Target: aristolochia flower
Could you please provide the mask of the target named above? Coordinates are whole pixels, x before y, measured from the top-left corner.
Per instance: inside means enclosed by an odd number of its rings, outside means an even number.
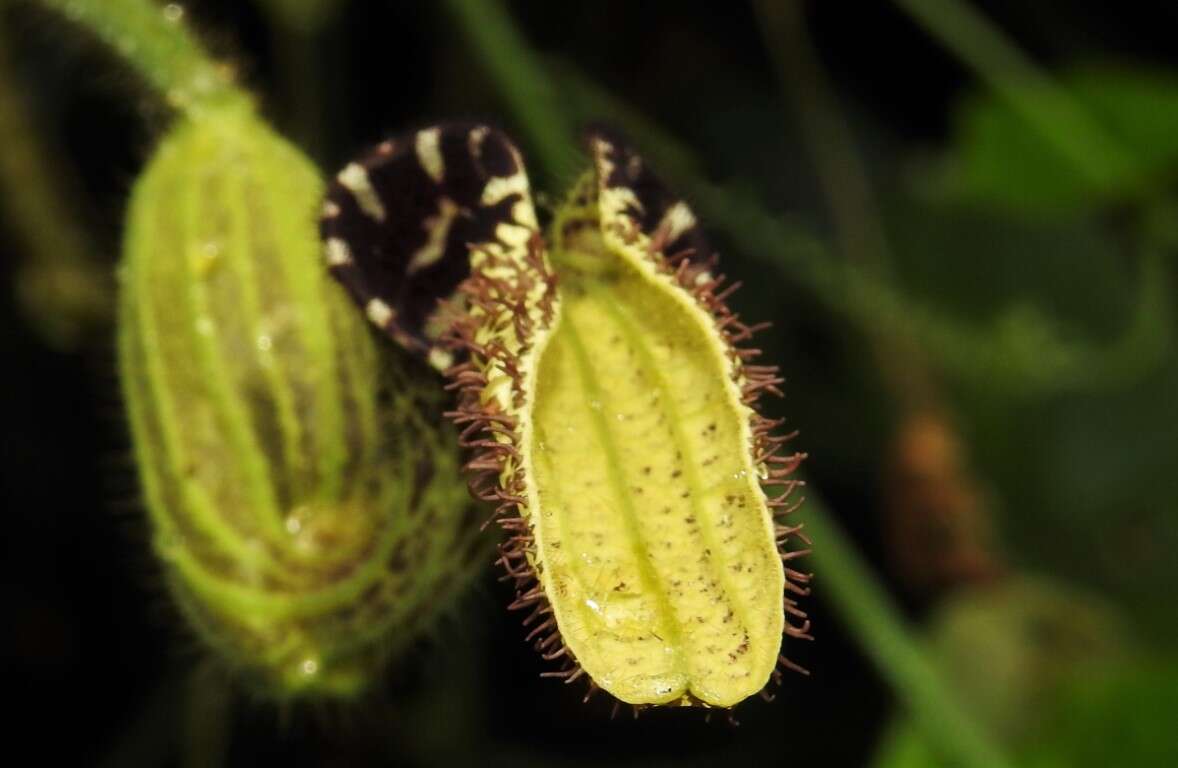
[[[799,455],[776,455],[785,438],[753,408],[758,397],[781,384],[775,368],[752,364],[759,351],[739,347],[754,333],[725,304],[730,293],[688,207],[665,191],[638,156],[602,132],[588,137],[593,168],[577,182],[542,237],[521,155],[501,133],[482,125],[441,125],[385,142],[341,171],[326,196],[320,223],[328,265],[373,323],[444,372],[459,396],[452,414],[473,457],[466,463],[476,495],[496,504],[507,536],[500,561],[519,586],[514,608],[528,609],[529,636],[546,658],[564,661],[558,675],[571,681],[583,675],[624,703],[730,706],[763,689],[782,663],[782,635],[806,639],[809,625],[793,597],[805,594],[808,576],[787,566],[802,552],[786,548],[801,527],[784,521]]]

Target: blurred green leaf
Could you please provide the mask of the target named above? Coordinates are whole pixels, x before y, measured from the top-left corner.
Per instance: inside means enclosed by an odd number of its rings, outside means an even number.
[[[1178,702],[1178,686],[1173,685],[1178,668],[1141,660],[1116,609],[1087,593],[1042,579],[1011,576],[994,584],[957,594],[932,622],[930,651],[938,666],[972,714],[988,727],[1022,766],[1157,766],[1178,764],[1169,725]],[[884,739],[875,764],[878,768],[909,768],[944,765],[943,758],[908,722],[897,723]]]
[[[1127,657],[1131,646],[1125,623],[1116,610],[1087,592],[1043,579],[1012,575],[994,584],[956,594],[934,619],[930,652],[969,710],[1008,744],[1018,744],[1041,726],[1045,710],[1060,684],[1081,669],[1113,664]]]
[[[1146,661],[1101,675],[1079,675],[1065,686],[1050,713],[1050,723],[1027,749],[1024,764],[1038,768],[1054,767],[1093,768],[1108,766],[1158,767],[1178,765],[1178,741],[1174,734],[1174,721],[1178,708],[1178,664]]]
[[[1007,100],[987,94],[969,98],[959,110],[956,122],[953,157],[948,181],[951,190],[963,197],[1029,213],[1067,213],[1105,205],[1133,202],[1151,195],[1172,181],[1178,168],[1178,76],[1170,72],[1102,66],[1074,70],[1061,81],[1075,101],[1109,134],[1128,150],[1102,178],[1084,174],[1038,131],[1031,130],[1025,118]],[[1072,128],[1062,113],[1056,131],[1067,132]],[[1033,99],[1040,85],[1020,85]]]
[[[1016,751],[1017,765],[1032,768],[1167,768],[1178,764],[1178,742],[1173,733],[1174,712],[1178,712],[1178,664],[1144,660],[1132,664],[1090,672],[1080,672],[1058,688],[1052,701],[1043,708],[1045,724]],[[878,768],[939,768],[945,764],[914,728],[905,724],[894,729],[885,740],[884,747],[874,765]]]

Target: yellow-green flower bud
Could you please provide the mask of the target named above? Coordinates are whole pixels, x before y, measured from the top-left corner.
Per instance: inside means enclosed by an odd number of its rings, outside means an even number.
[[[438,423],[440,392],[414,385],[395,349],[377,343],[324,270],[314,221],[323,185],[314,167],[241,105],[230,105],[177,125],[164,140],[134,189],[127,227],[119,309],[120,369],[155,545],[173,594],[190,626],[225,661],[275,695],[304,693],[353,694],[377,675],[386,659],[441,609],[479,559],[478,527],[458,475],[457,442],[452,430]]]

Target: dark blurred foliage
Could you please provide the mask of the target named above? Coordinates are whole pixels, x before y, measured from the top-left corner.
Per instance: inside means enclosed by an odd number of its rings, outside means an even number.
[[[893,489],[896,468],[914,465],[895,453],[912,414],[899,406],[895,383],[881,377],[875,340],[822,305],[799,284],[770,275],[716,231],[728,272],[747,284],[736,300],[744,315],[776,323],[761,345],[788,376],[788,398],[773,407],[801,431],[810,479],[915,621],[951,626],[958,611],[981,611],[980,625],[1014,647],[973,664],[961,685],[969,699],[972,679],[1017,657],[1013,680],[1026,681],[1067,638],[1100,637],[1099,649],[1080,644],[1076,669],[1088,658],[1172,657],[1178,636],[1173,600],[1178,527],[1172,520],[1178,491],[1178,365],[1175,358],[1117,385],[1020,396],[932,370],[956,454],[928,471],[948,473],[949,492],[917,472],[921,488]],[[72,352],[46,347],[13,300],[0,303],[4,439],[0,491],[5,515],[2,649],[8,676],[10,748],[48,763],[175,763],[201,722],[189,674],[201,658],[167,603],[147,548],[107,330]],[[1152,225],[1142,206],[1077,188],[951,55],[889,3],[812,2],[807,5],[812,40],[850,125],[879,200],[897,284],[913,300],[961,321],[983,323],[1011,304],[1033,305],[1075,335],[1101,343],[1114,340],[1131,315],[1143,228]],[[820,579],[812,604],[818,640],[795,654],[813,675],[789,677],[774,703],[740,706],[738,728],[688,712],[663,711],[612,720],[603,697],[583,707],[580,692],[537,677],[544,664],[523,642],[517,618],[503,611],[510,591],[489,569],[478,590],[394,671],[388,684],[357,707],[274,709],[235,694],[229,732],[221,734],[230,764],[517,764],[524,765],[782,763],[859,766],[871,761],[893,717],[894,699],[823,603]],[[754,189],[767,208],[827,237],[831,225],[794,108],[781,92],[752,9],[740,3],[518,2],[508,5],[529,41],[542,53],[573,67],[691,148],[712,181]],[[254,2],[188,3],[188,15],[214,52],[234,62],[279,129],[305,144],[326,170],[390,133],[439,119],[474,116],[517,129],[454,21],[433,3],[351,2],[304,50],[298,33],[277,31]],[[42,12],[9,10],[5,44],[35,121],[77,193],[70,201],[113,270],[126,194],[167,117],[108,56]],[[976,3],[1029,54],[1126,127],[1119,135],[1145,153],[1162,204],[1178,169],[1177,12],[1168,3],[1030,3],[1009,1]],[[1106,744],[1122,735],[1103,714],[1129,700],[1150,700],[1156,717],[1173,711],[1173,672],[1164,666],[1121,672],[1113,682],[1068,682],[1082,692],[1035,705],[1044,722],[1030,737],[1031,764],[1052,764],[1051,738],[1074,746],[1093,736],[1081,723],[1105,724]],[[1009,572],[1038,574],[1078,598],[1013,599],[1017,616],[998,599],[956,604],[945,583],[985,584]],[[963,548],[974,559],[941,581],[926,572],[947,551],[945,539],[909,540],[924,525],[950,529],[967,508]],[[5,286],[13,285],[19,254],[8,228],[0,231]],[[1154,765],[1148,734],[1134,761]],[[1076,68],[1119,75],[1084,79]],[[1016,641],[1025,624],[1035,641]]]

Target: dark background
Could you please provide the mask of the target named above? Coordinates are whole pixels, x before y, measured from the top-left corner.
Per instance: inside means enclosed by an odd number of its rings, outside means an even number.
[[[7,614],[0,640],[7,675],[8,749],[48,763],[180,763],[187,672],[201,656],[170,607],[149,552],[120,401],[109,331],[67,350],[46,345],[11,295],[22,249],[7,225],[0,230],[4,299],[0,306],[3,556],[0,602]],[[739,728],[692,712],[660,711],[612,719],[604,696],[582,706],[580,688],[538,678],[544,663],[523,642],[517,618],[503,611],[511,592],[490,568],[470,596],[390,673],[388,684],[357,707],[274,707],[236,695],[227,752],[231,765],[273,760],[289,765],[388,763],[588,764],[600,761],[852,765],[869,764],[895,709],[894,698],[816,589],[811,607],[818,640],[792,653],[813,675],[788,677],[774,703],[748,702],[738,709]],[[1048,220],[1012,218],[966,203],[938,209],[921,192],[930,164],[960,148],[955,124],[964,99],[980,90],[960,61],[888,3],[808,2],[809,31],[871,173],[902,276],[911,290],[968,318],[982,316],[1012,297],[1038,302],[1101,339],[1112,338],[1125,313],[1085,314],[1085,308],[1125,305],[1132,281],[1102,215]],[[1173,648],[1173,604],[1151,561],[1173,557],[1130,549],[1114,555],[1130,571],[1141,556],[1147,584],[1107,575],[1086,538],[1075,539],[1065,528],[1106,526],[1108,540],[1122,540],[1135,513],[1149,518],[1134,547],[1170,530],[1177,463],[1172,360],[1165,369],[1111,392],[1010,399],[946,377],[947,396],[998,531],[1004,568],[1049,574],[1113,601],[1147,648]],[[791,105],[783,99],[752,10],[740,3],[601,2],[573,4],[528,0],[508,4],[532,46],[569,63],[676,136],[720,184],[736,179],[757,191],[767,205],[825,236],[830,222]],[[314,154],[326,172],[388,134],[438,119],[474,115],[514,129],[513,119],[451,18],[433,3],[352,2],[327,25],[311,58],[295,59],[256,3],[191,2],[186,14],[215,52],[232,60],[280,130],[297,139],[315,130]],[[948,592],[905,583],[882,534],[889,444],[902,419],[875,367],[867,337],[826,309],[799,284],[758,277],[758,262],[728,248],[717,232],[730,274],[752,285],[738,299],[747,316],[775,320],[766,348],[788,377],[787,399],[771,406],[801,430],[809,478],[915,623],[928,620]],[[77,212],[113,270],[126,194],[168,118],[113,59],[51,15],[23,5],[7,10],[7,49],[34,120],[76,189]],[[1092,60],[1173,71],[1178,13],[1168,3],[976,2],[1025,52],[1055,72]],[[320,68],[321,102],[310,125],[294,106],[299,62]],[[1070,263],[1090,250],[1122,278],[1110,284],[1077,284],[1100,270]],[[979,267],[979,237],[1012,244],[1010,256]],[[1021,274],[1027,253],[1047,266]]]

